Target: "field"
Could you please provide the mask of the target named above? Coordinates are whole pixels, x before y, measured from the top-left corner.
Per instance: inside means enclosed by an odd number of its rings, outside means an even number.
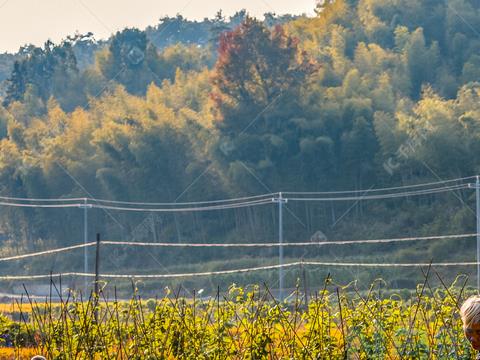
[[[42,354],[49,359],[473,359],[475,355],[464,338],[457,307],[465,297],[473,291],[465,288],[466,278],[459,278],[451,285],[433,289],[427,280],[418,286],[416,291],[406,296],[385,293],[381,280],[374,282],[368,291],[359,291],[354,283],[341,287],[327,277],[323,289],[307,299],[297,290],[281,303],[275,299],[268,288],[256,286],[245,289],[232,285],[227,293],[201,299],[195,294],[188,298],[180,296],[180,292],[166,289],[161,298],[144,300],[137,293],[128,301],[108,300],[103,293],[83,300],[79,294],[72,293],[57,303],[50,301],[38,303],[27,297],[1,307],[7,316],[2,316],[0,326],[4,335],[7,329],[14,346],[0,349],[0,359],[28,359],[34,354]],[[21,320],[12,321],[12,315]]]

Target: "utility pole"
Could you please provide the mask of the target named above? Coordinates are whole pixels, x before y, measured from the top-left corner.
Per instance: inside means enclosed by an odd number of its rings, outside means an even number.
[[[480,176],[476,175],[476,184],[467,184],[471,188],[475,188],[476,192],[476,242],[477,248],[476,252],[477,274],[477,290],[480,290]]]
[[[272,200],[278,203],[279,217],[278,228],[279,250],[279,301],[283,301],[284,297],[283,296],[284,283],[283,260],[284,256],[283,241],[283,205],[288,202],[288,199],[283,198],[282,194],[280,191],[278,198]]]
[[[84,203],[78,207],[85,209],[84,210],[84,246],[85,244],[84,251],[84,273],[88,273],[88,250],[87,246],[88,240],[88,209],[93,207],[92,204],[88,204],[88,200],[89,199],[85,198],[83,199]],[[85,294],[87,293],[88,285],[88,280],[86,276],[85,279],[85,284],[84,282],[85,290]]]

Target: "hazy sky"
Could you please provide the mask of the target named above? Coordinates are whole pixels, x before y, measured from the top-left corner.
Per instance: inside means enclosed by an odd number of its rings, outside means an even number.
[[[22,45],[29,43],[41,45],[49,38],[56,42],[77,31],[84,33],[92,31],[97,39],[107,38],[111,33],[123,28],[135,26],[141,28],[158,23],[158,19],[165,15],[173,16],[178,13],[190,19],[202,19],[206,17],[212,18],[219,9],[223,10],[225,15],[232,15],[235,11],[245,8],[253,15],[261,16],[266,12],[298,14],[306,13],[311,15],[315,6],[315,0],[245,0],[241,1],[227,0],[177,0],[173,1],[157,0],[137,0],[133,1],[119,0],[0,0],[0,52],[8,51],[15,52]]]

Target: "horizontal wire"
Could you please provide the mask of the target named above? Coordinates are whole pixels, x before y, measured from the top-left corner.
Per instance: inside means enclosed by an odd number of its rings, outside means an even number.
[[[87,197],[81,198],[28,198],[14,197],[0,196],[0,200],[20,201],[29,202],[68,202],[79,201],[92,203],[105,203],[118,204],[131,205],[154,206],[178,206],[210,204],[216,204],[236,202],[254,199],[269,198],[279,194],[277,193],[267,193],[265,194],[225,199],[205,201],[189,202],[141,202],[119,201]]]
[[[14,197],[0,196],[0,200],[22,201],[35,202],[69,202],[76,201],[100,203],[151,206],[184,206],[191,205],[214,204],[228,203],[254,199],[261,199],[279,195],[281,193],[277,192],[275,193],[271,193],[237,198],[206,201],[188,202],[135,202],[121,201],[102,199],[83,197],[85,198],[52,198],[48,199],[44,198],[30,198]],[[342,194],[369,193],[414,188],[448,183],[462,181],[475,178],[477,176],[470,176],[461,178],[421,184],[382,188],[378,189],[360,190],[331,191],[321,192],[283,192],[283,194],[300,195],[317,195]],[[0,203],[0,205],[23,206],[32,204],[24,204]],[[85,205],[83,204],[69,204],[74,206]]]
[[[285,197],[289,201],[356,201],[386,199],[397,198],[401,197],[416,196],[425,195],[458,190],[469,188],[467,184],[463,185],[454,186],[432,189],[413,191],[407,192],[390,194],[372,195],[357,196],[341,197],[332,197],[328,198],[324,197],[313,198],[293,197]]]
[[[347,263],[325,262],[303,262],[303,265],[320,266],[330,266],[353,267],[408,267],[420,267],[424,266],[429,267],[429,266],[436,267],[442,267],[465,266],[475,266],[480,264],[480,262],[460,262],[438,263]]]
[[[14,197],[0,196],[0,200],[22,201],[37,202],[64,202],[83,201],[87,201],[90,199],[86,198],[28,198]]]
[[[428,186],[448,183],[461,181],[476,178],[476,176],[471,176],[467,177],[454,179],[435,182],[418,184],[410,185],[406,185],[394,187],[390,187],[374,189],[354,190],[336,191],[314,192],[282,192],[283,194],[304,195],[317,195],[340,194],[365,193],[380,192],[385,191],[398,190],[410,188],[424,187]]]
[[[230,204],[205,206],[201,207],[171,208],[144,208],[122,207],[94,204],[90,205],[95,208],[110,210],[114,210],[132,212],[188,212],[207,211],[233,209],[245,207],[263,205],[271,203],[276,199],[267,199],[269,198]],[[354,197],[315,198],[286,198],[286,200],[293,201],[344,201],[361,200],[382,199],[424,195],[463,189],[467,187],[467,184],[424,190],[414,191],[401,193]]]
[[[123,207],[111,206],[92,204],[92,207],[100,209],[113,210],[123,211],[138,212],[191,212],[204,211],[223,210],[241,208],[246,207],[263,205],[272,203],[274,199],[263,199],[259,200],[246,202],[222,205],[215,205],[200,207],[174,208],[141,208]]]
[[[245,197],[205,201],[189,202],[157,202],[159,203],[151,202],[138,202],[120,201],[100,199],[91,199],[91,201],[98,203],[103,203],[120,204],[129,205],[152,206],[176,206],[191,205],[214,204],[218,204],[243,201],[254,199],[271,198],[279,194],[277,193],[267,193],[269,194],[264,194]]]
[[[269,204],[276,200],[273,198],[262,199],[250,201],[219,205],[213,205],[198,207],[157,208],[140,208],[112,206],[97,204],[87,204],[83,203],[69,204],[26,204],[7,202],[0,202],[0,206],[20,207],[29,208],[81,208],[87,206],[100,209],[124,211],[137,212],[187,212],[206,211],[231,209]],[[285,200],[292,201],[347,201],[397,198],[411,196],[417,196],[457,190],[468,188],[467,184],[414,191],[390,194],[371,195],[343,197],[319,198],[306,198],[302,197],[292,198],[285,198]],[[172,205],[182,206],[179,203]]]
[[[0,276],[0,280],[27,280],[48,279],[58,277],[67,277],[71,276],[86,277],[95,277],[95,274],[85,273],[70,272],[66,272],[64,273],[53,273],[49,274],[33,275],[15,275],[9,276],[11,275]]]
[[[0,262],[23,259],[33,257],[52,254],[57,253],[69,251],[86,247],[94,246],[97,242],[89,242],[91,243],[87,243],[65,247],[49,250],[42,251],[33,253],[29,253],[21,255],[0,258]]]
[[[0,202],[0,206],[20,207],[31,208],[78,208],[83,206],[86,204],[78,204],[80,203],[74,204],[25,204],[6,202]]]
[[[398,267],[444,267],[467,266],[475,266],[480,264],[476,262],[460,262],[438,263],[348,263],[332,262],[296,261],[298,262],[287,263],[279,265],[275,265],[229,270],[204,272],[171,274],[100,274],[100,278],[123,278],[130,279],[134,278],[155,279],[183,278],[188,277],[197,277],[221,275],[244,273],[293,267],[300,266],[353,267],[389,267],[393,268]],[[77,276],[78,277],[95,277],[94,273],[69,272],[64,273],[33,275],[5,276],[0,276],[0,280],[26,280],[45,279],[57,277]]]
[[[474,237],[478,234],[459,234],[457,235],[429,236],[425,237],[394,238],[390,239],[355,240],[343,240],[339,241],[333,240],[322,242],[302,242],[270,243],[227,243],[223,244],[219,243],[166,243],[144,242],[111,241],[110,240],[102,241],[101,245],[135,246],[142,247],[179,247],[183,248],[190,247],[219,247],[223,248],[236,247],[275,247],[314,246],[346,245],[357,244],[404,242],[430,240],[453,239]]]
[[[200,207],[192,207],[184,208],[180,207],[176,208],[140,208],[122,207],[92,204],[79,203],[77,204],[25,204],[6,202],[0,202],[0,206],[5,206],[25,208],[83,208],[85,207],[103,209],[124,211],[145,212],[187,212],[198,211],[219,210],[223,210],[239,208],[260,205],[269,204],[273,202],[273,198],[268,198],[248,202],[244,202],[220,205],[215,205]]]
[[[102,245],[125,246],[154,247],[215,247],[229,248],[230,247],[275,247],[314,246],[345,245],[358,244],[381,243],[403,242],[429,240],[454,239],[474,237],[478,234],[459,234],[457,235],[450,235],[436,236],[401,238],[383,239],[365,240],[349,240],[341,241],[317,242],[277,243],[240,243],[236,244],[232,243],[223,244],[217,243],[200,243],[202,244],[174,243],[133,242],[119,241],[111,241],[107,240],[100,243]],[[46,255],[69,251],[82,248],[95,246],[97,242],[90,242],[71,246],[14,256],[0,258],[0,262],[23,259],[33,257]]]

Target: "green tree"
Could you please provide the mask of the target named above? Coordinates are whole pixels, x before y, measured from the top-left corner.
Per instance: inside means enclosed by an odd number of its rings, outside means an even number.
[[[433,43],[431,47],[427,47],[422,29],[420,27],[411,34],[408,44],[406,45],[405,52],[406,61],[409,72],[412,85],[412,90],[411,94],[413,98],[418,98],[421,92],[422,85],[428,83],[432,84],[435,79],[436,71],[435,71],[439,64],[439,51],[437,43]]]
[[[145,32],[133,28],[124,30],[115,34],[112,38],[107,51],[100,53],[97,59],[100,71],[107,81],[114,81],[123,85],[130,93],[137,94],[144,94],[149,84],[152,82],[160,83],[162,79],[154,70],[156,69],[155,65],[159,60],[158,54],[154,45],[148,43]]]
[[[76,58],[72,49],[72,44],[68,41],[64,41],[60,45],[56,45],[49,41],[47,41],[43,48],[33,47],[28,48],[28,56],[15,62],[11,77],[7,80],[7,84],[6,96],[3,102],[4,106],[8,106],[15,101],[23,101],[29,86],[35,94],[45,102],[52,96],[58,98],[60,102],[68,108],[72,108],[72,106],[68,106],[68,97],[77,83],[78,79],[78,70],[76,62]]]

